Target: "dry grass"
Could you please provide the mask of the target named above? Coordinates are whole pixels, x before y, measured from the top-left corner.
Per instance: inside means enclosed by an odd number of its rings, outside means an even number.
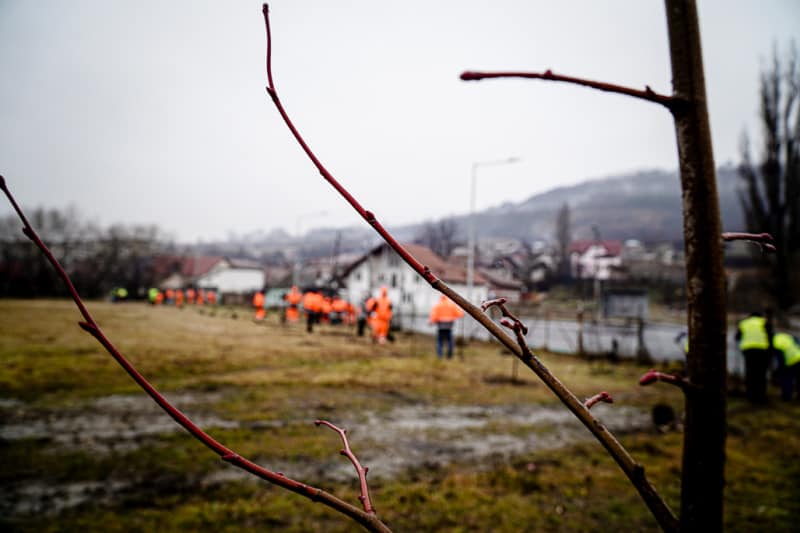
[[[89,306],[108,336],[163,392],[196,395],[201,401],[193,410],[237,422],[238,427],[211,431],[226,444],[269,465],[336,464],[336,437],[312,426],[315,417],[356,420],[366,412],[388,413],[398,405],[433,406],[532,406],[556,404],[554,397],[533,375],[520,367],[521,383],[511,383],[511,359],[494,343],[470,343],[454,361],[437,361],[432,337],[399,333],[395,343],[378,347],[343,327],[323,326],[309,336],[302,325],[282,325],[274,315],[264,324],[254,324],[247,309],[194,309],[152,308],[143,304],[92,302]],[[26,483],[63,484],[111,479],[129,484],[110,501],[97,500],[59,513],[14,514],[0,520],[11,529],[38,531],[240,530],[251,527],[292,531],[350,531],[359,529],[330,511],[283,490],[240,480],[210,484],[208,479],[223,468],[216,457],[184,434],[169,432],[142,438],[135,447],[96,453],[89,443],[66,448],[55,446],[54,437],[0,441],[3,449],[0,480],[6,490]],[[457,460],[445,466],[421,463],[392,478],[373,481],[373,493],[380,513],[398,531],[583,531],[611,527],[627,530],[655,530],[655,523],[621,473],[595,442],[571,444],[561,449],[490,458],[477,465]],[[79,315],[69,301],[0,301],[0,413],[3,424],[81,415],[94,400],[117,394],[139,394],[134,384],[92,338],[77,327]],[[771,531],[791,530],[800,510],[792,491],[800,470],[800,407],[780,404],[756,410],[732,398],[728,455],[727,526],[732,531],[754,531],[769,523]],[[590,363],[571,357],[542,354],[544,362],[581,397],[607,389],[620,405],[646,409],[660,401],[681,410],[679,393],[666,386],[639,388],[635,382],[644,369],[635,365]],[[646,431],[623,435],[623,439],[674,508],[678,505],[681,434]],[[355,503],[353,482],[320,480],[324,487]],[[487,430],[520,433],[528,430],[499,421]]]

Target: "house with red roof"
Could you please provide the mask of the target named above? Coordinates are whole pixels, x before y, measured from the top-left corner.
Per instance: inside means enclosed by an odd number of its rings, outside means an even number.
[[[572,276],[576,279],[587,279],[606,280],[619,278],[622,273],[622,253],[623,247],[621,242],[612,240],[578,240],[571,243],[568,250]]]
[[[220,256],[198,256],[194,255],[186,256],[162,255],[154,258],[153,265],[158,282],[157,286],[161,289],[177,289],[191,286],[206,289],[213,289],[223,298],[239,297],[263,289],[265,282],[265,271],[263,266],[257,262]]]
[[[340,278],[344,286],[347,299],[355,304],[362,302],[366,297],[376,295],[381,287],[386,287],[396,315],[413,316],[426,316],[441,294],[430,286],[426,280],[405,263],[401,257],[386,243],[382,243],[368,252],[346,268]],[[489,281],[478,272],[474,272],[472,294],[468,295],[467,278],[467,271],[464,266],[447,262],[423,244],[402,244],[419,262],[428,267],[434,275],[441,279],[449,286],[477,305],[488,298],[489,290]]]

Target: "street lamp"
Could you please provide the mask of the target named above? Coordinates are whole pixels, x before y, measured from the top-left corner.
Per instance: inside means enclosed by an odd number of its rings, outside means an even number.
[[[471,189],[470,202],[468,248],[467,265],[467,299],[473,301],[474,272],[476,237],[475,221],[476,199],[476,193],[477,171],[479,167],[496,166],[515,163],[521,160],[517,157],[509,157],[509,158],[476,162],[472,162],[471,177]]]

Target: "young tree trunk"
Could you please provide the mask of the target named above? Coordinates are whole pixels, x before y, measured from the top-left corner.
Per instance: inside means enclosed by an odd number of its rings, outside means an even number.
[[[684,231],[688,301],[689,351],[687,355],[688,378],[693,386],[687,389],[680,519],[680,531],[721,531],[723,527],[724,452],[726,433],[726,309],[720,215],[716,187],[716,178],[707,108],[699,29],[695,2],[691,0],[666,0],[674,96],[687,102],[673,109],[678,147],[683,199]]]

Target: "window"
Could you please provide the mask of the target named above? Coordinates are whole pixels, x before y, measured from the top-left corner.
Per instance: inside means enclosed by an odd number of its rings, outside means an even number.
[[[392,274],[391,280],[391,284],[392,288],[396,288],[397,286],[397,274]]]

